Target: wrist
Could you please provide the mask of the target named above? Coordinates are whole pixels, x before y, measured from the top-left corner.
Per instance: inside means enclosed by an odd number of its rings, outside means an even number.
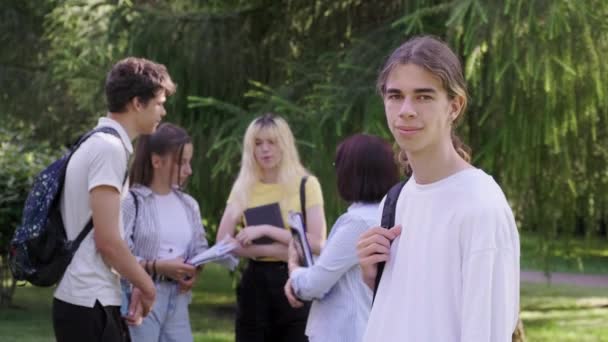
[[[371,277],[363,275],[363,281],[373,292],[375,289],[375,277]]]
[[[151,297],[155,297],[156,288],[155,287],[153,282],[151,280],[146,286],[140,289],[143,296],[146,297],[150,298]]]
[[[162,275],[166,275],[165,272],[165,262],[161,260],[155,260],[155,266],[154,273],[158,276]]]
[[[147,297],[155,294],[155,284],[150,275],[145,275],[144,277],[140,277],[133,279],[132,284],[132,288],[131,292],[138,292]]]
[[[300,266],[292,262],[289,262],[288,265],[288,274],[291,275],[294,271],[300,267]]]
[[[156,265],[157,261],[155,258],[152,262],[152,277],[153,279],[157,277],[157,267]]]
[[[247,248],[239,245],[239,247],[235,248],[232,252],[232,254],[238,256],[238,257],[242,257],[249,258],[250,256],[247,250]]]
[[[258,226],[260,238],[262,236],[268,236],[268,234],[270,230],[271,226],[267,224],[263,224],[263,225]]]

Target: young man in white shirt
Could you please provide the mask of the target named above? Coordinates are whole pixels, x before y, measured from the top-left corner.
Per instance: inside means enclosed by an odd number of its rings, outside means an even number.
[[[454,134],[455,122],[463,115],[467,102],[466,86],[459,59],[446,44],[432,37],[422,36],[408,41],[392,53],[379,76],[378,89],[383,99],[388,125],[401,150],[400,158],[411,176],[399,195],[395,213],[395,226],[389,229],[375,227],[362,234],[357,247],[364,281],[374,290],[378,262],[386,262],[366,330],[364,341],[418,341],[476,341],[509,342],[517,321],[519,302],[519,239],[512,212],[501,189],[490,176],[470,164],[467,149]]]
[[[152,133],[165,114],[164,103],[167,97],[175,91],[175,86],[170,77],[165,66],[144,59],[131,57],[120,61],[111,68],[106,80],[105,89],[108,111],[107,116],[100,118],[97,127],[112,127],[120,137],[108,133],[98,132],[85,141],[73,155],[68,165],[60,205],[68,239],[73,240],[82,230],[92,216],[93,229],[81,243],[54,294],[53,309],[53,325],[57,341],[130,341],[129,334],[120,312],[121,296],[120,275],[135,285],[128,320],[134,325],[139,317],[149,312],[155,299],[155,287],[149,276],[137,262],[122,238],[121,199],[127,192],[128,184],[124,183],[129,157],[133,150],[131,141],[139,135]]]

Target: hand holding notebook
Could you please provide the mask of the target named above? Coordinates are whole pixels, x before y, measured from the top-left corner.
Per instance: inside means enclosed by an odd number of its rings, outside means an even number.
[[[230,253],[238,247],[238,243],[229,237],[227,236],[210,248],[190,258],[186,262],[194,266],[199,266],[211,262],[217,263],[231,270],[234,270],[238,263],[238,259]]]
[[[244,211],[245,222],[246,226],[269,225],[280,228],[284,228],[284,223],[278,202],[269,204],[250,208]],[[274,242],[274,240],[264,235],[263,237],[253,240],[253,244],[270,244]]]

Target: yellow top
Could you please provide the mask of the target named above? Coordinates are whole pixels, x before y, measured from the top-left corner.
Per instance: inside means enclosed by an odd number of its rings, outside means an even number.
[[[301,212],[300,195],[300,191],[301,177],[291,182],[286,186],[282,184],[268,184],[257,181],[251,191],[246,209],[274,203],[279,203],[279,205],[285,227],[283,228],[290,229],[287,225],[289,211]],[[305,205],[307,209],[317,205],[323,205],[323,200],[321,187],[316,177],[312,176],[308,176],[305,186],[306,203]],[[259,261],[277,261],[276,259],[270,258],[258,258]],[[231,203],[235,195],[231,192],[227,202]]]

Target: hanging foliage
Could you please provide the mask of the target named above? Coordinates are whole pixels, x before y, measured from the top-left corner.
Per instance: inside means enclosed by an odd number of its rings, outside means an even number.
[[[491,2],[475,0],[449,1],[388,1],[374,2],[357,0],[275,1],[265,0],[243,1],[111,1],[98,0],[85,2],[59,2],[46,18],[45,35],[49,43],[48,62],[55,78],[66,84],[66,96],[94,118],[103,108],[102,83],[109,65],[127,55],[143,56],[168,65],[179,91],[169,102],[167,119],[187,127],[195,139],[195,173],[189,189],[199,200],[211,234],[221,215],[228,192],[239,167],[241,139],[247,124],[256,115],[269,110],[285,116],[293,127],[304,162],[321,179],[330,223],[345,205],[338,200],[331,164],[336,144],[351,133],[366,132],[391,138],[386,126],[382,105],[374,89],[376,74],[390,51],[415,34],[432,34],[442,37],[461,55],[471,96],[471,104],[459,131],[473,149],[474,163],[492,174],[505,190],[522,228],[542,232],[547,238],[563,232],[606,236],[608,179],[606,118],[607,67],[602,63],[608,56],[608,2],[596,0],[582,2],[501,0]]]

